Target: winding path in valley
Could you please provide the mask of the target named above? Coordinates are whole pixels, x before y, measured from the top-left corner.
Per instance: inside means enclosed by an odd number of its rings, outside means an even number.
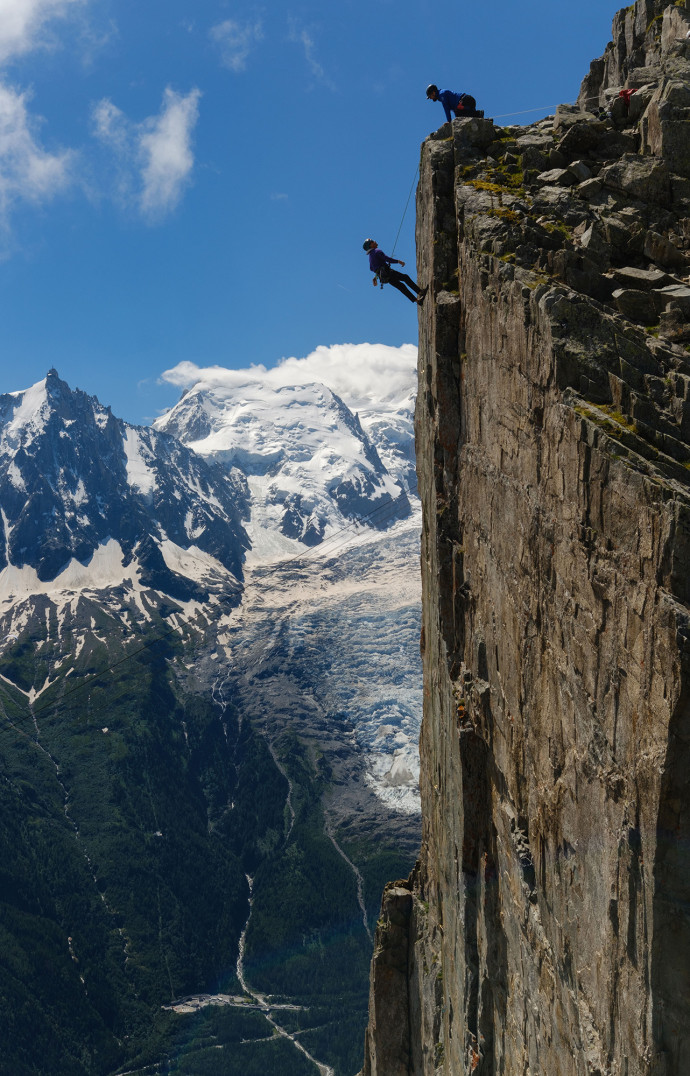
[[[247,982],[244,965],[246,938],[252,914],[254,881],[247,873],[246,878],[249,890],[248,913],[239,941],[236,975],[245,996],[241,999],[229,998],[224,1004],[233,1004],[239,1007],[247,1007],[246,997],[251,1000],[277,1034],[288,1040],[318,1069],[320,1076],[335,1076],[334,1069],[326,1064],[319,1061],[288,1031],[277,1021],[274,1014],[281,1010],[295,1010],[302,1007],[292,1004],[272,1004],[265,995],[253,989]],[[295,812],[292,803],[292,782],[279,760],[271,743],[267,738],[267,744],[276,768],[287,781],[288,789],[285,806],[290,816],[290,824],[285,840],[289,838],[295,819]],[[223,687],[228,677],[221,678],[220,674],[212,689],[212,697],[225,710],[225,701],[223,697]],[[194,1003],[195,998],[184,999],[187,1004]]]
[[[369,926],[364,897],[364,880],[360,871],[347,855],[337,842],[331,824],[328,820],[326,823],[326,832],[335,849],[348,865],[354,873],[357,887],[357,899],[362,914],[363,926],[373,946],[373,936]]]

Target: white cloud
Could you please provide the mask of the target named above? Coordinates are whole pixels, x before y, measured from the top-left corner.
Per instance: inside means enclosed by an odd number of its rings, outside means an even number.
[[[124,149],[128,141],[126,116],[108,99],[103,99],[94,107],[92,115],[94,126],[94,133],[102,140],[111,143],[119,148]]]
[[[316,45],[314,39],[309,31],[305,28],[298,28],[296,24],[292,22],[290,27],[289,40],[302,46],[307,64],[315,78],[329,89],[334,90],[336,89],[335,85],[327,75],[322,65],[316,58]]]
[[[20,92],[9,86],[0,84],[0,218],[6,226],[8,213],[16,201],[23,200],[38,202],[49,199],[69,185],[71,178],[72,152],[66,151],[55,154],[47,153],[37,142],[35,132],[37,120],[29,115],[27,108],[28,94]]]
[[[237,73],[245,70],[248,57],[255,44],[263,39],[263,28],[260,20],[250,23],[241,23],[231,18],[211,28],[210,36],[219,47],[221,52],[222,63],[231,70]]]
[[[73,179],[72,172],[76,154],[66,150],[50,153],[41,146],[37,136],[42,119],[29,113],[28,104],[31,98],[30,92],[18,89],[6,81],[0,81],[0,225],[7,234],[11,210],[21,201],[37,203],[48,200],[69,186]],[[47,33],[47,24],[52,20],[65,16],[86,0],[0,0],[0,64],[36,48],[53,44]]]
[[[196,88],[184,97],[166,87],[161,114],[155,119],[148,121],[140,139],[141,152],[145,160],[142,174],[143,186],[141,197],[141,208],[145,214],[155,216],[166,213],[177,205],[189,180],[194,162],[191,144],[193,130],[198,118],[198,105],[201,94]]]
[[[0,61],[4,61],[12,56],[26,52],[46,42],[42,36],[47,22],[51,19],[64,16],[76,4],[80,4],[84,0],[0,0]]]
[[[351,410],[360,411],[377,404],[391,404],[409,397],[416,389],[417,347],[410,343],[395,348],[389,345],[363,343],[321,346],[304,358],[287,357],[270,370],[260,364],[237,370],[216,366],[203,368],[190,361],[181,362],[161,375],[161,380],[184,389],[200,383],[209,388],[241,386],[253,382],[260,382],[274,388],[322,382],[342,398]]]
[[[179,94],[168,87],[165,91],[160,112],[140,123],[133,122],[108,99],[103,99],[93,109],[92,116],[94,135],[114,152],[117,169],[113,179],[114,193],[124,204],[135,204],[142,215],[152,221],[159,219],[175,208],[190,180],[193,167],[192,134],[198,118],[200,91],[194,88],[186,95]]]
[[[119,29],[114,19],[109,19],[99,28],[92,25],[84,25],[81,29],[79,41],[81,52],[81,63],[85,69],[92,69],[100,54],[113,42],[119,38]]]

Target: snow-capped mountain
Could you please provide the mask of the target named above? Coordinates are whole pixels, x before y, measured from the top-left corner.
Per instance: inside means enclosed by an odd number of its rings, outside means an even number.
[[[253,545],[265,550],[271,537],[279,540],[272,551],[290,553],[290,542],[280,542],[278,535],[304,546],[315,546],[356,519],[366,527],[383,530],[395,520],[408,517],[411,510],[406,488],[413,451],[411,396],[408,410],[373,411],[364,415],[367,427],[339,396],[323,383],[274,384],[256,374],[218,369],[216,375],[206,370],[204,378],[190,388],[174,408],[154,423],[156,430],[169,432],[204,457],[239,469],[246,475],[251,493],[251,511],[248,527]]]
[[[138,1071],[160,1067],[186,1030],[146,1030],[154,1005],[187,1012],[186,1002],[220,989],[228,1038],[228,1070],[278,1071],[259,1059],[273,1047],[276,1028],[287,1053],[280,1072],[303,1071],[305,1041],[323,1072],[351,1052],[321,1033],[339,1021],[363,1029],[371,933],[385,876],[410,872],[419,843],[417,734],[422,705],[419,643],[418,501],[411,492],[412,422],[410,363],[405,363],[403,392],[360,391],[346,399],[317,379],[275,384],[250,376],[236,393],[191,391],[159,430],[128,425],[87,394],[71,390],[54,371],[32,388],[0,395],[0,700],[4,769],[0,850],[10,893],[22,893],[22,917],[6,916],[11,969],[0,967],[0,990],[13,998],[9,1058],[22,1058],[29,1038],[46,1071]],[[300,1011],[300,1040],[288,1020],[295,1009]],[[258,1008],[247,1005],[247,989],[262,1000]]]
[[[210,464],[168,435],[120,421],[94,397],[70,388],[52,369],[45,379],[26,390],[0,395],[0,596],[8,597],[88,586],[95,589],[121,584],[160,592],[180,601],[205,600],[212,591],[236,603],[240,589],[243,553],[248,543],[239,517],[246,511],[246,485],[239,474]]]
[[[286,363],[273,370],[187,367],[183,372],[193,382],[175,407],[155,423],[205,457],[243,470],[250,490],[249,518],[245,523],[252,545],[245,565],[245,589],[241,608],[218,640],[229,663],[243,671],[235,686],[251,712],[269,710],[278,728],[283,710],[278,701],[292,695],[286,679],[302,688],[289,707],[288,724],[315,725],[314,709],[339,715],[328,736],[344,736],[346,758],[363,761],[365,782],[388,807],[413,814],[418,811],[418,736],[421,713],[419,534],[421,524],[414,468],[414,362],[410,354],[408,377],[368,378],[365,372],[342,373],[354,350],[337,355],[336,379],[341,396],[319,381],[307,381],[309,372],[300,361]],[[309,647],[294,646],[296,632],[309,640]]]
[[[113,615],[121,626],[144,625],[162,610],[173,625],[197,620],[218,646],[214,676],[227,670],[249,709],[259,697],[275,712],[284,676],[302,684],[306,695],[335,710],[347,757],[365,763],[361,776],[384,804],[413,814],[418,808],[416,743],[421,710],[419,658],[418,502],[411,487],[413,395],[409,390],[386,400],[373,393],[356,395],[357,415],[324,384],[277,385],[247,372],[217,371],[210,386],[207,372],[155,429],[129,426],[91,396],[71,388],[54,371],[29,389],[0,396],[0,631],[0,657],[8,657],[44,622],[52,647],[69,634],[78,650],[88,641],[95,607]],[[55,679],[56,670],[49,666],[25,682],[35,698]],[[285,644],[299,622],[316,641],[307,651]],[[257,654],[273,653],[271,678],[255,685]],[[329,654],[328,675],[317,674],[324,657],[315,658],[320,646]],[[289,721],[301,720],[302,701],[290,708]]]

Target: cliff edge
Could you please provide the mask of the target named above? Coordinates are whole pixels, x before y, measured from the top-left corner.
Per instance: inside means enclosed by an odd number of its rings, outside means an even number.
[[[690,269],[690,13],[687,4],[639,0],[613,20],[613,41],[585,78],[578,103],[530,127],[496,128],[490,120],[453,121],[423,143],[417,205],[418,280],[431,288],[420,318],[417,442],[419,485],[424,511],[422,551],[425,706],[421,739],[423,846],[412,878],[386,887],[376,936],[364,1072],[368,1076],[499,1074],[506,1076],[686,1076],[690,1071]]]

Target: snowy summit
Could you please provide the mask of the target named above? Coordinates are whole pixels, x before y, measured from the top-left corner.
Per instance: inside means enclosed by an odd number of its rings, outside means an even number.
[[[289,555],[301,546],[314,546],[355,522],[378,531],[411,514],[408,493],[415,477],[412,469],[415,349],[364,345],[320,349],[305,360],[288,359],[269,372],[260,366],[238,371],[215,367],[203,370],[187,362],[165,373],[164,379],[188,387],[178,404],[154,424],[156,429],[170,433],[200,455],[241,471],[247,479],[251,495],[251,518],[246,525],[252,541],[254,558],[267,559]]]

